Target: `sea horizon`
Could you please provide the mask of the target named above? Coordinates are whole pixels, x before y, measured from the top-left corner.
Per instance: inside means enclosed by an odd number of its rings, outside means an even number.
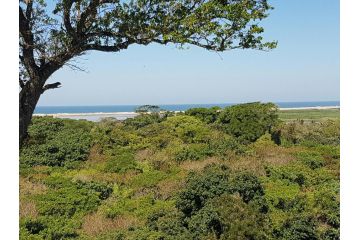
[[[131,105],[96,105],[62,106],[37,106],[35,109],[34,114],[66,114],[97,113],[130,112],[134,112],[136,108],[143,105],[137,104]],[[340,107],[340,101],[310,101],[300,102],[296,101],[294,102],[272,102],[280,108],[297,108],[320,107]],[[243,102],[239,103],[222,103],[200,104],[195,103],[193,104],[160,104],[158,105],[161,109],[171,111],[185,111],[191,108],[201,107],[208,108],[217,106],[222,108],[238,104],[242,104],[247,102]]]

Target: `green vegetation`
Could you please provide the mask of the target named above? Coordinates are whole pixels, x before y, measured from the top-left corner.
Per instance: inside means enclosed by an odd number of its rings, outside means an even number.
[[[20,151],[20,239],[145,239],[280,239],[339,239],[339,157],[339,120],[322,120],[313,122],[299,121],[283,122],[278,119],[277,110],[273,104],[250,103],[226,108],[220,112],[218,108],[206,109],[191,109],[182,114],[150,113],[120,122],[113,119],[108,119],[98,123],[42,117],[34,118],[29,130],[31,136]]]
[[[285,121],[301,120],[308,121],[314,121],[330,119],[335,120],[339,120],[340,116],[340,109],[307,109],[303,110],[280,110],[278,114],[280,118],[281,119]]]
[[[89,51],[114,52],[121,52],[127,49],[132,45],[141,45],[146,46],[152,43],[164,45],[173,44],[180,48],[192,45],[208,50],[220,52],[235,49],[245,49],[268,50],[276,48],[278,42],[265,40],[263,36],[264,30],[260,22],[268,16],[273,7],[265,0],[235,1],[208,1],[188,0],[184,1],[172,0],[142,0],[120,1],[85,0],[78,1],[60,0],[50,4],[43,0],[20,0],[19,5],[19,85],[20,89],[19,96],[19,138],[21,147],[26,139],[33,112],[40,97],[47,90],[60,88],[61,82],[46,83],[54,73],[73,60]],[[157,107],[148,105],[138,109],[139,112],[158,111]]]

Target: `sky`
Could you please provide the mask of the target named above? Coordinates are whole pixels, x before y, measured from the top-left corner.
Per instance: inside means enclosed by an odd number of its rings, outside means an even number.
[[[236,103],[258,101],[286,102],[295,101],[335,101],[339,99],[339,0],[270,0],[271,4],[275,9],[270,12],[270,16],[260,24],[265,28],[264,38],[269,41],[278,40],[278,48],[268,52],[253,50],[235,50],[219,53],[211,52],[191,45],[189,49],[181,50],[172,45],[167,46],[155,44],[145,46],[133,45],[121,52],[113,53],[90,52],[76,59],[76,64],[86,71],[77,71],[65,67],[54,73],[48,82],[62,82],[62,88],[47,91],[41,97],[38,106],[118,105],[147,104],[177,104]]]

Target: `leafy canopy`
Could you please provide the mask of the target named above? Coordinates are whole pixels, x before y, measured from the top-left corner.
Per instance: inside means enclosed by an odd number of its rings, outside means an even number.
[[[191,44],[210,50],[221,51],[238,48],[245,49],[249,48],[263,50],[268,50],[276,47],[276,42],[265,42],[261,35],[264,30],[258,23],[268,16],[268,11],[273,8],[264,0],[231,0],[227,1],[211,0],[133,0],[128,1],[110,0],[57,0],[54,5],[47,6],[46,1],[40,0],[20,0],[20,48],[24,50],[20,58],[20,67],[25,76],[28,69],[36,65],[45,70],[49,67],[58,68],[74,57],[80,55],[89,50],[96,50],[110,52],[120,51],[133,44],[146,45],[150,43],[164,44],[173,43],[180,45]]]

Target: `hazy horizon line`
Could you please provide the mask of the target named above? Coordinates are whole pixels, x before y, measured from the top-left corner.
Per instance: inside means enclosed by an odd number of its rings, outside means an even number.
[[[35,107],[76,107],[97,106],[131,106],[152,105],[159,105],[163,106],[180,105],[207,105],[222,104],[220,105],[229,104],[239,104],[256,102],[269,103],[269,102],[276,103],[307,103],[316,102],[320,103],[335,102],[339,102],[340,104],[340,100],[327,100],[325,101],[321,100],[301,101],[262,101],[258,100],[260,101],[252,101],[234,102],[214,103],[176,103],[156,104],[151,103],[139,104],[104,104],[84,105],[39,105]]]

